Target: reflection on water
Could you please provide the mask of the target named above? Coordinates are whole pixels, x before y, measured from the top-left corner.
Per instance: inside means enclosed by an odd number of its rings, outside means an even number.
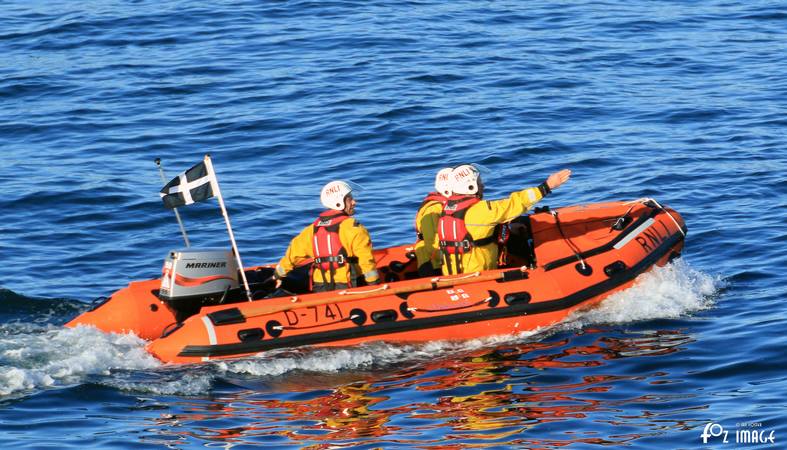
[[[152,420],[150,428],[158,436],[144,441],[177,443],[192,439],[214,446],[267,443],[281,447],[317,448],[352,446],[353,440],[363,438],[364,445],[400,445],[435,448],[453,448],[469,446],[525,446],[529,448],[557,448],[577,443],[615,445],[696,425],[674,420],[692,394],[682,392],[680,379],[665,370],[650,370],[652,357],[677,352],[694,339],[680,330],[625,332],[592,329],[564,336],[556,335],[541,341],[504,346],[375,373],[341,373],[334,376],[301,372],[263,380],[247,380],[255,389],[217,391],[216,397],[209,400],[195,399],[177,404],[178,412],[169,411]],[[609,374],[606,361],[616,359],[615,367],[625,369],[627,373]],[[446,439],[452,440],[452,445],[443,445]],[[663,420],[667,413],[674,419]]]

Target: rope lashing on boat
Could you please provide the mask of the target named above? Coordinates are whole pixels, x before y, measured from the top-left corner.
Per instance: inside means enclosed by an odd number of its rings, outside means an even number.
[[[665,208],[654,199],[650,198],[646,199],[652,202],[667,214],[676,226],[679,232],[685,237],[686,235],[682,228],[672,214]]]
[[[484,303],[487,303],[494,298],[490,296],[486,298],[474,303],[463,305],[457,307],[437,309],[431,309],[412,307],[408,307],[407,310],[411,312],[417,312],[417,311],[433,313],[437,312],[441,312],[457,310],[475,307]]]
[[[682,228],[674,217],[666,208],[653,198],[648,197],[644,197],[627,203],[641,203],[652,202],[654,205],[667,214],[676,226],[679,232],[685,237],[686,235]]]
[[[574,254],[578,260],[582,268],[582,270],[586,270],[586,265],[582,257],[578,248],[565,234],[562,228],[562,225],[559,218],[557,210],[550,211],[552,215],[555,219],[557,227],[562,237],[567,243],[569,247]]]
[[[455,281],[460,280],[467,279],[480,276],[481,272],[479,270],[478,272],[474,272],[461,277],[444,278],[436,277],[429,280],[433,283],[443,282],[448,281]]]
[[[362,294],[366,294],[375,292],[382,291],[389,289],[389,285],[387,284],[383,284],[383,285],[374,289],[361,291],[353,291],[343,290],[338,292],[338,295],[347,295]]]

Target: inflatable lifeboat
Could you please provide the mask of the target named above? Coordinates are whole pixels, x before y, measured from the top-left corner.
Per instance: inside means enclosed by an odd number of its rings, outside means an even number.
[[[418,278],[412,247],[402,246],[375,250],[375,258],[385,284],[319,293],[308,293],[308,266],[294,270],[277,290],[272,280],[273,264],[245,270],[253,294],[251,302],[238,282],[239,271],[230,252],[222,249],[186,249],[169,252],[160,279],[132,282],[66,325],[92,325],[108,332],[132,332],[149,341],[148,351],[163,362],[192,363],[215,359],[244,357],[273,349],[308,345],[323,346],[346,346],[370,341],[407,342],[465,339],[518,333],[556,324],[578,309],[592,307],[612,293],[629,287],[637,276],[656,265],[663,265],[680,255],[687,229],[679,214],[649,198],[634,201],[593,204],[554,209],[540,208],[507,224],[499,269],[444,277]]]

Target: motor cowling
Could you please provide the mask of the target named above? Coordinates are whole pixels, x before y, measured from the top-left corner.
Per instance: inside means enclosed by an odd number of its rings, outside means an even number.
[[[239,287],[238,275],[238,267],[231,251],[220,248],[187,248],[170,251],[163,265],[159,297],[164,301],[193,299],[197,300],[207,300],[222,296],[229,289],[235,289]]]

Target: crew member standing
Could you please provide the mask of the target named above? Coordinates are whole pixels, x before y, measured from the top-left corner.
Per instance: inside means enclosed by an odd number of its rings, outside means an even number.
[[[438,225],[439,244],[443,258],[442,272],[446,275],[475,272],[497,268],[499,251],[495,231],[497,225],[509,222],[524,213],[545,196],[570,178],[571,172],[568,168],[555,173],[538,186],[515,192],[505,199],[488,201],[482,201],[484,187],[479,171],[474,165],[462,165],[455,168],[452,173],[452,195],[445,204]]]
[[[321,192],[321,202],[327,209],[311,224],[292,240],[284,256],[277,265],[274,275],[277,281],[277,287],[281,286],[281,280],[294,268],[307,259],[312,258],[312,292],[320,292],[357,286],[362,275],[367,284],[379,284],[379,277],[372,251],[372,243],[368,230],[351,216],[355,213],[356,200],[352,197],[352,187],[344,181],[332,181],[324,186]]]
[[[428,194],[424,199],[416,214],[415,221],[415,227],[417,235],[417,241],[414,248],[417,261],[418,273],[420,277],[424,277],[438,275],[442,264],[437,233],[437,226],[444,204],[451,195],[450,183],[452,167],[439,170],[435,178],[435,191]]]

